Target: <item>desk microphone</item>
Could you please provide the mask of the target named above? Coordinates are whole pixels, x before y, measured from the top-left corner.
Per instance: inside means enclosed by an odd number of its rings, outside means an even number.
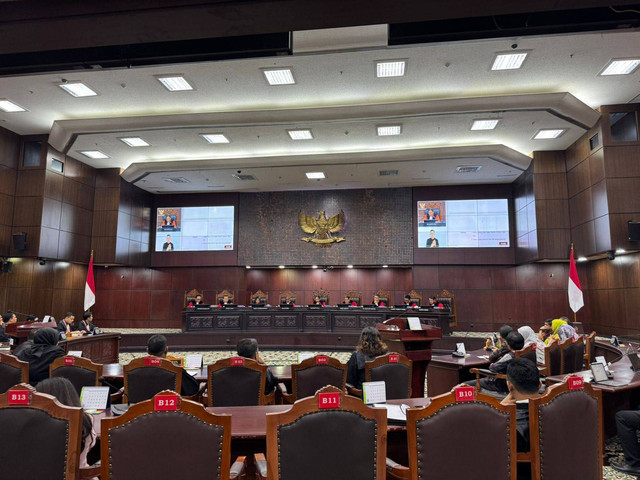
[[[118,392],[121,392],[123,396],[127,398],[127,402],[126,406],[123,404],[118,405],[113,403],[111,406],[111,410],[114,415],[121,415],[127,411],[130,405],[129,398],[127,394],[122,390],[117,387],[105,379],[102,375],[98,380],[102,383],[114,389]]]

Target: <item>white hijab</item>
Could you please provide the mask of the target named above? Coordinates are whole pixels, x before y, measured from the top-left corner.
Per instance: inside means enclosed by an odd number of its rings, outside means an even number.
[[[532,328],[528,326],[524,326],[519,328],[518,329],[518,333],[519,333],[523,336],[524,340],[524,345],[527,346],[533,343],[537,343],[538,339],[537,335],[536,334]]]

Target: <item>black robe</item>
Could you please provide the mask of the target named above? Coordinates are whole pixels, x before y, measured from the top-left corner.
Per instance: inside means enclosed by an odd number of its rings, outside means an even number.
[[[354,351],[349,360],[347,365],[348,369],[347,372],[347,383],[358,389],[362,389],[362,384],[365,380],[365,362],[370,361],[376,358],[375,356],[371,357],[360,351]]]
[[[17,357],[18,359],[29,363],[29,382],[33,385],[49,377],[49,366],[55,359],[65,355],[64,350],[57,346],[59,338],[58,330],[47,327],[39,329],[35,335],[33,345],[29,348],[22,350]]]

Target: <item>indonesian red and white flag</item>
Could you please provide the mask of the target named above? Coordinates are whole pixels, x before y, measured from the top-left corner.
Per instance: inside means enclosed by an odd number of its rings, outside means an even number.
[[[568,298],[571,309],[576,312],[584,306],[583,293],[580,284],[574,257],[573,249],[571,250],[570,263],[570,268],[568,284]]]
[[[87,311],[91,306],[95,304],[95,285],[93,271],[93,253],[90,259],[85,287],[84,306],[84,310]]]

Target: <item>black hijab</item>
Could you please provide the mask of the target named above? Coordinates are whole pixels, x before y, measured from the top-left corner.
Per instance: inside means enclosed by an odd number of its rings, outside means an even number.
[[[49,366],[55,359],[65,355],[64,351],[57,345],[59,338],[59,332],[53,328],[41,328],[36,332],[33,343],[30,349],[25,349],[18,354],[18,358],[29,363],[29,382],[34,385],[40,381],[49,377]]]

